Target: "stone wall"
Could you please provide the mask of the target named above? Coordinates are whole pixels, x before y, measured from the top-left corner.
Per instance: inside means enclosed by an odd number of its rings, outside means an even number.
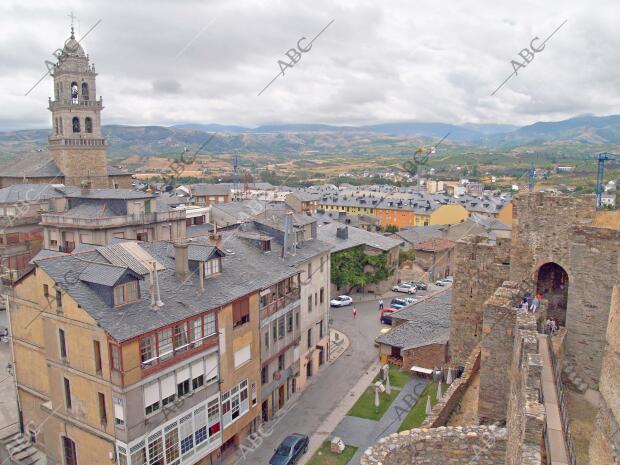
[[[403,370],[409,370],[413,366],[417,366],[431,369],[435,367],[441,367],[446,363],[447,355],[447,344],[433,344],[400,351],[403,358]]]
[[[510,379],[507,375],[510,371],[513,355],[513,351],[508,348],[513,347],[517,318],[517,314],[521,312],[515,307],[519,300],[519,292],[515,283],[507,281],[503,283],[485,303],[483,313],[483,331],[484,336],[481,343],[481,356],[480,383],[478,415],[482,422],[499,422],[503,424],[506,420],[508,399],[510,390]]]
[[[462,376],[454,380],[440,400],[433,407],[431,412],[426,418],[420,427],[424,428],[435,428],[446,425],[452,412],[458,406],[471,383],[472,376],[480,370],[480,346],[477,346],[471,354],[464,366],[464,370]]]
[[[620,335],[620,278],[613,291],[612,301],[607,332],[605,351],[600,382],[601,404],[595,423],[595,429],[590,444],[590,465],[620,465]]]
[[[516,334],[512,355],[512,363],[509,371],[510,381],[510,393],[508,401],[507,418],[508,435],[506,465],[541,465],[541,452],[544,442],[544,431],[546,418],[544,405],[539,402],[542,385],[542,358],[539,354],[538,340],[536,326],[536,315],[519,311],[515,328]]]
[[[472,351],[481,340],[482,332],[482,311],[484,303],[509,276],[510,260],[510,241],[506,239],[499,239],[495,242],[491,242],[480,236],[469,236],[456,243],[455,250],[454,282],[452,293],[452,308],[450,330],[450,355],[452,364],[463,364]]]
[[[505,450],[507,433],[505,429],[492,426],[454,427],[442,427],[431,429],[415,429],[393,434],[380,440],[376,445],[366,450],[359,461],[363,465],[430,465],[442,464],[459,465],[504,465]]]

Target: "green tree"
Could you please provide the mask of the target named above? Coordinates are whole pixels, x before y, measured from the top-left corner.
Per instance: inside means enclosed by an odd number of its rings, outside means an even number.
[[[370,284],[376,284],[388,278],[394,272],[387,267],[387,253],[383,253],[376,255],[365,254],[360,246],[351,249],[343,250],[332,255],[331,263],[331,274],[332,282],[339,288],[348,287],[349,290],[354,287],[364,287]],[[373,272],[364,271],[369,265]]]

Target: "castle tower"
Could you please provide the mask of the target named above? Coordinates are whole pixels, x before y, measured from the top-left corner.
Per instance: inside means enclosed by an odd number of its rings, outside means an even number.
[[[75,37],[72,25],[70,38],[66,42],[52,73],[54,81],[54,100],[49,99],[49,109],[52,113],[52,133],[49,139],[49,154],[64,175],[64,184],[71,186],[110,187],[106,157],[106,140],[102,137],[100,114],[103,107],[101,98],[96,99],[96,76],[95,67],[89,63],[89,58]]]

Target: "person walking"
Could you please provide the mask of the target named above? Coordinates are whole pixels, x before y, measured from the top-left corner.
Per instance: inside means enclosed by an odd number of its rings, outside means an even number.
[[[533,311],[531,312],[536,312],[540,305],[540,301],[537,296],[533,298],[530,308]]]
[[[381,300],[379,300],[379,309],[380,311],[384,309],[384,302],[381,298]]]
[[[355,319],[357,314],[357,310],[356,307],[353,307],[352,310],[353,318]]]

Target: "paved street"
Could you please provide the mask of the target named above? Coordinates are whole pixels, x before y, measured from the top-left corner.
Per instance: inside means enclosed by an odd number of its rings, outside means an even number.
[[[357,317],[353,319],[351,306],[331,309],[332,327],[346,334],[350,341],[350,348],[334,362],[325,367],[317,374],[301,395],[276,422],[273,428],[265,427],[261,436],[262,444],[253,447],[248,441],[244,442],[246,456],[236,463],[240,464],[267,465],[274,450],[287,435],[296,432],[311,435],[318,433],[318,438],[311,442],[309,452],[300,460],[300,465],[310,458],[319,440],[331,438],[331,433],[346,414],[350,407],[376,374],[379,367],[377,349],[374,345],[374,340],[383,326],[379,323],[378,299],[361,303],[356,303]],[[421,293],[421,297],[440,289],[434,286],[430,291]],[[391,298],[384,298],[385,306],[389,305]],[[321,426],[327,420],[328,425],[323,432]]]

